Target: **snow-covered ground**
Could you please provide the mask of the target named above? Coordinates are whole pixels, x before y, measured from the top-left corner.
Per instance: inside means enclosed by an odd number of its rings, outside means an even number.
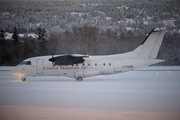
[[[21,37],[26,37],[37,38],[39,36],[37,34],[31,33],[29,34],[18,34],[20,38]],[[6,33],[5,39],[8,40],[6,39],[11,40],[13,33],[6,32]]]
[[[84,79],[84,81],[80,82],[75,80],[71,78],[59,77],[28,77],[26,82],[22,82],[13,76],[9,73],[12,67],[0,67],[0,106],[24,106],[35,107],[56,108],[64,110],[64,109],[73,110],[81,109],[82,110],[91,110],[124,111],[132,111],[151,112],[155,113],[157,112],[180,113],[180,67],[176,66],[177,67],[152,67],[124,73],[113,75],[92,77]],[[180,116],[171,116],[178,119]],[[116,116],[112,116],[112,120],[113,118]],[[8,111],[6,112],[11,115]],[[21,116],[20,112],[18,115]]]

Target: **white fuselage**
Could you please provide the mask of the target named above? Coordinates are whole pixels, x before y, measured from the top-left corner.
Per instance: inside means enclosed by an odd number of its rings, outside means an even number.
[[[111,55],[107,56],[91,56],[87,58],[85,58],[85,62],[80,64],[68,65],[61,65],[63,66],[57,65],[53,66],[49,59],[52,56],[46,56],[30,58],[23,61],[24,63],[29,62],[31,63],[29,64],[21,64],[14,68],[12,71],[13,74],[23,77],[32,76],[62,76],[75,78],[80,77],[84,78],[85,77],[89,77],[99,75],[105,75],[112,74],[129,71],[133,70],[140,67],[146,66],[160,62],[162,62],[162,60],[156,60],[158,59],[151,60],[147,59],[125,58],[119,58],[118,56],[114,56]]]

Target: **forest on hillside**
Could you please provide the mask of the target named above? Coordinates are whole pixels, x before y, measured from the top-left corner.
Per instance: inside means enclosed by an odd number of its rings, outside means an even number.
[[[176,30],[176,31],[180,29],[180,4],[179,0],[126,0],[99,0],[95,1],[91,0],[79,0],[80,2],[77,2],[78,0],[72,1],[58,0],[60,1],[46,1],[42,2],[38,1],[28,2],[20,2],[16,1],[8,2],[1,2],[0,7],[0,28],[8,32],[12,32],[14,26],[18,27],[20,33],[25,33],[36,32],[36,29],[40,26],[46,28],[48,32],[54,32],[71,31],[73,27],[81,27],[86,24],[97,27],[101,30],[111,29],[119,32],[127,30],[131,30],[139,34],[147,34],[146,31],[150,31],[153,27],[162,26],[168,27],[168,30]]]
[[[180,65],[180,5],[178,0],[126,0],[128,1],[120,0],[105,0],[103,1],[99,0],[95,1],[91,0],[82,0],[68,1],[60,0],[50,2],[46,1],[18,2],[17,1],[1,2],[0,7],[0,31],[1,29],[0,38],[0,65],[16,65],[26,58],[42,55],[63,54],[70,54],[77,53],[81,54],[102,55],[114,54],[126,52],[132,50],[141,44],[152,29],[156,27],[166,27],[167,29],[162,46],[158,55],[158,58],[167,60],[165,62],[158,65]],[[39,37],[30,37],[27,35],[32,33],[36,34]],[[10,38],[6,39],[7,33],[13,33]],[[25,35],[20,37],[20,33]]]
[[[22,38],[18,37],[18,29],[14,27],[14,31],[11,40],[6,40],[2,37],[5,33],[1,30],[0,38],[1,38],[0,44],[0,48],[1,52],[0,61],[1,65],[16,65],[20,63],[24,59],[36,56],[48,55],[61,54],[79,54],[102,55],[115,54],[127,52],[136,48],[143,42],[147,35],[138,35],[130,31],[128,32],[122,32],[121,34],[117,34],[116,31],[112,31],[110,28],[105,31],[100,31],[99,28],[92,26],[84,26],[82,27],[75,27],[69,32],[54,32],[47,35],[45,28],[39,27],[37,30],[38,34],[38,38],[34,39],[35,38],[24,37]],[[166,61],[158,65],[180,65],[180,51],[179,47],[180,43],[180,34],[172,34],[166,33],[158,56],[159,59],[165,59]]]

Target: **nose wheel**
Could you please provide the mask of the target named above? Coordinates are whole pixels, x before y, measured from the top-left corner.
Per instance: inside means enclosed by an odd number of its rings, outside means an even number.
[[[27,79],[25,78],[21,78],[22,81],[25,81]]]

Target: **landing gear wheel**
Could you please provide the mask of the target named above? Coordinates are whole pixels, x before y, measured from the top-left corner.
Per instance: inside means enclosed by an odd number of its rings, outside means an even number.
[[[27,79],[25,78],[21,78],[22,81],[25,81]]]
[[[84,78],[80,76],[75,79],[78,81],[82,81],[83,79]]]

